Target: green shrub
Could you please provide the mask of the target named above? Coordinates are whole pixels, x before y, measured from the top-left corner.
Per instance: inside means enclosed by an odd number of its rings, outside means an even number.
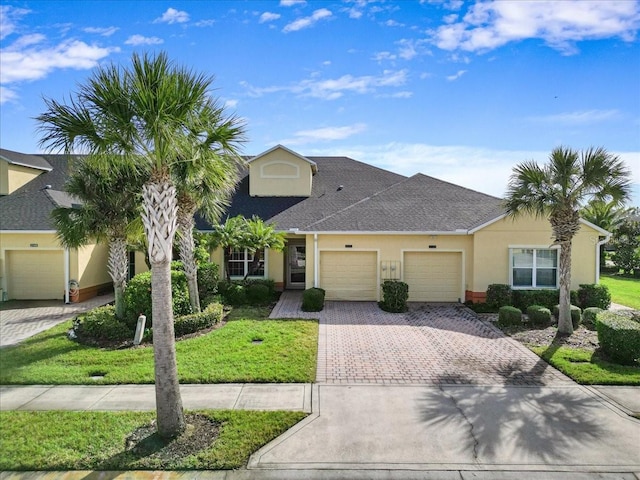
[[[583,323],[587,328],[594,329],[595,327],[596,315],[604,310],[598,307],[588,307],[584,309],[582,317],[583,319]]]
[[[325,290],[318,288],[310,288],[303,292],[302,310],[306,312],[314,312],[321,311],[324,306]]]
[[[544,306],[540,305],[530,305],[527,309],[527,315],[531,324],[538,326],[548,326],[551,322],[551,313],[550,309]]]
[[[522,311],[516,307],[510,306],[504,306],[499,308],[498,322],[496,323],[500,326],[522,325]]]
[[[224,300],[221,294],[215,294],[213,295],[208,295],[200,299],[201,307],[203,309],[204,309],[209,305],[213,303],[219,303],[224,304]]]
[[[531,290],[513,290],[512,295],[513,301],[513,305],[524,311],[531,305],[540,305],[552,310],[555,305],[559,304],[559,289],[533,289]],[[577,291],[571,291],[570,300],[571,304],[577,304]]]
[[[582,312],[581,308],[575,305],[570,305],[570,312],[573,328],[576,329],[582,322]],[[559,318],[559,305],[555,305],[553,309],[553,315],[557,321]]]
[[[270,303],[272,296],[267,285],[262,284],[258,283],[248,285],[245,289],[246,295],[247,300],[250,305],[264,305]]]
[[[224,303],[229,305],[236,306],[242,305],[247,303],[246,290],[245,286],[243,284],[236,282],[232,282],[226,284],[223,291],[220,292],[224,300]]]
[[[135,276],[128,284],[124,294],[125,308],[125,320],[131,329],[135,329],[138,317],[141,313],[147,316],[146,325],[152,329],[151,272],[143,272]],[[176,317],[192,313],[189,297],[187,281],[185,273],[182,271],[171,270],[173,316]]]
[[[465,305],[472,310],[477,313],[494,313],[498,311],[498,308],[495,308],[487,303],[476,303],[469,301],[470,302],[465,302]]]
[[[193,333],[210,327],[221,322],[224,314],[223,305],[219,303],[210,303],[202,312],[186,315],[176,318],[174,325],[175,335],[177,337]]]
[[[115,315],[115,307],[112,305],[108,305],[99,307],[82,314],[78,315],[74,321],[74,330],[80,341],[85,341],[89,340],[102,341],[106,340],[115,341],[133,339],[134,333],[125,322],[118,320]]]
[[[379,304],[381,309],[388,312],[398,313],[407,311],[408,290],[409,290],[408,284],[404,282],[393,280],[385,280],[382,285],[383,299]]]
[[[512,290],[510,286],[505,284],[490,284],[487,289],[486,296],[486,304],[496,310],[503,306],[507,306],[512,304]]]
[[[197,274],[198,291],[201,301],[208,296],[215,295],[217,292],[219,277],[219,269],[217,264],[212,262],[201,263],[198,267]]]
[[[638,363],[640,359],[640,323],[637,319],[637,314],[635,315],[636,321],[626,316],[614,312],[604,311],[596,314],[596,328],[600,345],[605,353],[613,360],[622,364],[631,364]]]
[[[275,295],[276,290],[275,289],[275,284],[274,280],[270,279],[261,279],[249,279],[243,282],[246,287],[249,287],[253,285],[261,285],[267,287],[270,296],[272,299]]]
[[[184,264],[181,262],[183,261],[175,260],[173,261],[171,261],[170,269],[173,270],[180,271],[184,271]]]
[[[578,305],[583,309],[590,307],[597,307],[606,310],[611,306],[611,295],[608,289],[605,285],[591,284],[581,284],[577,293],[578,297]]]

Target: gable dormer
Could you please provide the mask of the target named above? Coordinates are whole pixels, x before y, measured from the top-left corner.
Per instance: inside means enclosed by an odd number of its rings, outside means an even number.
[[[290,196],[309,197],[311,193],[313,176],[317,171],[316,163],[292,151],[281,145],[277,145],[271,149],[249,160],[249,191],[251,196],[258,197],[275,197]]]
[[[19,189],[44,172],[48,172],[52,170],[51,165],[43,158],[38,156],[23,154],[4,149],[0,149],[0,195],[8,195]]]

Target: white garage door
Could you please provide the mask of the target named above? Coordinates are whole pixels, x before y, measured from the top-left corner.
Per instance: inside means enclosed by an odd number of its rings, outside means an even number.
[[[404,280],[409,286],[409,301],[440,302],[458,302],[462,294],[462,253],[458,252],[404,252]]]
[[[64,268],[62,251],[6,251],[7,265],[7,287],[9,299],[25,299],[29,300],[44,299],[62,299],[64,291]]]
[[[325,251],[320,253],[320,287],[326,291],[326,300],[374,301],[378,300],[377,252],[329,252]]]

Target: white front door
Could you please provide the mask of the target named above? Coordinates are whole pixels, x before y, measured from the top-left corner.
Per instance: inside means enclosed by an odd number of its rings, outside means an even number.
[[[306,281],[306,249],[305,245],[288,245],[287,272],[287,288],[296,289],[304,289]]]

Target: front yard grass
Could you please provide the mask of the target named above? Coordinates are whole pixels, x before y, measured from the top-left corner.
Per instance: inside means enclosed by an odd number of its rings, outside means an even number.
[[[258,320],[245,318],[229,321],[222,327],[200,336],[176,342],[179,379],[181,383],[306,383],[315,381],[318,326],[317,321],[301,320]],[[82,345],[68,339],[66,333],[71,326],[69,321],[31,338],[16,346],[0,349],[0,384],[154,384],[153,348],[149,346],[117,350],[111,350]],[[95,375],[102,376],[97,381],[90,378]]]
[[[640,310],[640,278],[625,277],[617,275],[603,275],[600,278],[600,283],[608,288],[611,294],[612,302]]]
[[[553,366],[580,384],[589,385],[640,385],[640,366],[619,365],[608,361],[600,357],[598,353],[587,349],[564,347],[530,346],[531,350]]]
[[[0,415],[0,471],[39,470],[203,470],[236,469],[245,465],[250,455],[259,448],[294,425],[305,417],[306,413],[275,411],[269,412],[247,411],[197,411],[221,424],[219,436],[211,447],[168,462],[162,461],[153,455],[137,455],[125,448],[125,440],[135,429],[148,423],[154,418],[155,412],[84,412],[50,411],[42,412],[2,411]]]

